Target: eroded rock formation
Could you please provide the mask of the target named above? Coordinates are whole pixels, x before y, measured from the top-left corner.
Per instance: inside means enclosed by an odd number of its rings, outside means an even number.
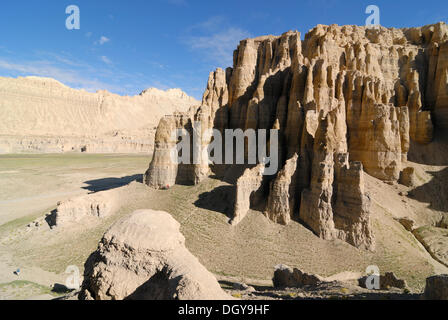
[[[310,31],[302,42],[299,32],[288,32],[280,36],[267,36],[243,40],[235,51],[233,68],[221,69],[211,73],[201,107],[184,116],[191,119],[178,127],[194,131],[198,120],[202,120],[201,133],[206,126],[222,132],[226,129],[278,129],[279,136],[278,152],[280,163],[278,174],[265,176],[251,187],[243,188],[244,175],[239,181],[234,222],[241,221],[255,192],[264,192],[265,215],[275,222],[286,224],[293,217],[297,217],[324,239],[342,239],[358,247],[374,248],[374,238],[370,224],[369,206],[371,201],[364,187],[363,172],[389,183],[397,181],[407,164],[407,156],[412,144],[427,144],[433,139],[435,128],[448,128],[447,88],[448,84],[448,28],[443,22],[419,28],[401,29],[372,28],[352,26],[319,25]],[[230,166],[202,164],[179,165],[177,177],[192,184],[199,183],[210,172],[222,177]],[[146,180],[149,185],[157,187],[173,182],[173,178],[169,174],[165,180],[154,182],[150,178]],[[146,176],[158,175],[160,160],[154,160]],[[209,134],[202,134],[201,146],[212,140]],[[164,137],[158,141],[167,146]],[[269,186],[259,191],[260,184]],[[272,144],[268,136],[267,145]]]
[[[139,210],[114,225],[103,237],[96,252],[91,255],[85,265],[84,279],[80,295],[80,299],[95,300],[121,300],[125,299],[138,300],[199,300],[230,299],[221,288],[215,277],[204,268],[200,263],[185,247],[185,240],[179,229],[181,225],[166,212],[147,210]]]
[[[264,165],[262,164],[250,169],[246,169],[244,173],[238,180],[236,184],[236,198],[235,205],[234,216],[231,222],[234,225],[239,223],[246,215],[250,209],[251,203],[251,196],[262,188],[263,179]]]

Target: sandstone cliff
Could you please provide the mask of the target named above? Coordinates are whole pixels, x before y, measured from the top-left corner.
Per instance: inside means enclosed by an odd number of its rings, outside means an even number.
[[[319,25],[310,31],[302,42],[300,33],[291,31],[279,36],[268,36],[243,40],[234,53],[234,66],[225,70],[219,69],[211,73],[201,107],[178,118],[165,118],[159,126],[160,132],[167,127],[183,128],[190,132],[197,130],[195,122],[201,121],[202,142],[211,141],[204,128],[227,129],[279,129],[279,155],[281,166],[278,174],[257,179],[257,171],[248,171],[238,180],[234,222],[241,220],[254,193],[263,192],[265,201],[265,215],[274,221],[285,224],[295,217],[324,239],[341,239],[359,247],[374,249],[375,242],[370,223],[370,197],[364,185],[364,173],[389,183],[396,182],[407,165],[408,153],[413,145],[424,145],[430,143],[438,132],[448,128],[448,62],[448,27],[443,23],[418,28],[402,29],[371,28],[354,26]],[[155,153],[156,157],[146,175],[146,184],[157,188],[171,184],[182,176],[182,183],[197,184],[211,173],[225,178],[235,166],[201,164],[161,166],[169,160],[162,152],[171,147],[161,135],[156,140]]]
[[[72,89],[53,79],[30,77],[13,79],[9,78],[0,78],[0,153],[27,152],[86,152],[99,153],[128,152],[152,152],[155,129],[162,116],[178,111],[185,111],[192,106],[201,104],[194,99],[188,96],[178,88],[164,91],[152,88],[144,91],[139,95],[131,97],[127,96],[121,96],[104,91],[99,91],[95,93]]]

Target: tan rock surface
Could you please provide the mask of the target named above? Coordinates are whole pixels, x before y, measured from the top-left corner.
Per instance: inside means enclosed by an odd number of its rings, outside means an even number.
[[[147,210],[139,210],[116,223],[103,237],[96,252],[91,255],[85,266],[84,280],[80,297],[82,299],[109,300],[133,299],[142,300],[169,300],[174,299],[184,300],[229,299],[230,297],[222,290],[215,277],[204,268],[200,263],[185,247],[185,240],[179,229],[181,225],[166,212]]]
[[[77,197],[65,201],[59,202],[55,212],[49,217],[50,225],[53,226],[62,227],[74,224],[83,224],[88,223],[85,218],[104,218],[113,214],[120,206],[120,195],[123,191],[119,189],[115,189]]]
[[[426,226],[417,229],[412,232],[418,240],[422,243],[434,259],[438,261],[448,267],[448,230],[441,228]]]
[[[261,189],[263,182],[263,177],[264,165],[261,164],[251,169],[246,169],[244,173],[238,180],[236,186],[236,194],[234,214],[231,223],[234,225],[238,224],[246,215],[250,208],[251,203],[251,199],[252,195]]]

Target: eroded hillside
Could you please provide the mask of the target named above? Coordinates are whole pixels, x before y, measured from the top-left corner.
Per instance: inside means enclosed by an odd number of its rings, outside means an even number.
[[[0,153],[35,152],[55,153],[64,152],[82,152],[105,153],[118,152],[122,153],[151,152],[153,146],[154,134],[157,124],[162,116],[180,111],[186,111],[192,106],[199,104],[196,100],[178,89],[163,91],[153,88],[143,91],[139,96],[121,96],[104,91],[99,91],[95,93],[72,89],[53,79],[32,77],[14,79],[10,78],[0,78]]]

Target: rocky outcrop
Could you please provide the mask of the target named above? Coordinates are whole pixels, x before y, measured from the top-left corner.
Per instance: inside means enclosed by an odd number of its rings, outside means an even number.
[[[427,144],[434,138],[434,127],[448,128],[445,122],[446,74],[448,27],[443,23],[417,28],[404,29],[370,28],[353,26],[319,25],[310,31],[302,42],[300,33],[291,31],[279,36],[267,36],[243,40],[234,53],[233,67],[211,73],[201,107],[192,113],[190,124],[178,126],[184,129],[195,128],[193,121],[202,120],[201,147],[213,140],[204,128],[215,129],[222,132],[226,129],[277,129],[279,138],[277,150],[280,165],[276,174],[263,177],[261,191],[265,199],[262,210],[269,219],[284,224],[297,217],[323,239],[341,239],[357,247],[374,248],[374,238],[370,224],[370,199],[364,185],[364,172],[389,183],[397,182],[407,166],[408,153],[412,144]],[[200,165],[179,165],[177,177],[192,184],[200,183],[209,173],[224,177],[233,166],[203,161]],[[239,222],[249,207],[253,188],[247,188],[237,201],[234,222]],[[157,174],[160,169],[152,165],[147,175]],[[266,142],[271,150],[275,143],[268,138]],[[263,158],[259,156],[256,163],[263,163]],[[259,180],[254,186],[258,188]]]
[[[393,272],[388,272],[383,275],[380,275],[379,278],[380,290],[388,290],[392,288],[404,289],[408,288],[406,281],[398,278]],[[359,287],[366,288],[366,284],[368,280],[368,277],[363,277],[358,280]]]
[[[349,163],[349,154],[340,152],[346,151],[344,145],[341,146],[341,138],[336,129],[336,122],[331,120],[331,113],[319,126],[316,132],[312,161],[311,178],[311,183],[309,188],[303,190],[302,195],[299,217],[306,224],[318,235],[324,239],[330,240],[338,238],[358,247],[364,247],[371,250],[376,246],[370,224],[370,198],[364,189],[363,170],[362,164],[358,162]]]
[[[271,182],[270,187],[265,214],[271,221],[281,224],[286,225],[290,222],[294,214],[296,202],[296,187],[298,156],[296,153],[291,159],[287,160],[285,167],[281,170],[275,179]]]
[[[110,216],[118,210],[120,206],[120,196],[121,190],[117,189],[118,190],[110,190],[93,194],[85,195],[70,199],[65,201],[59,202],[56,209],[48,219],[51,226],[63,227],[68,226],[73,224],[86,223],[85,218],[104,218]]]
[[[438,275],[427,278],[426,283],[425,291],[424,294],[424,298],[427,300],[448,300],[448,275]]]
[[[432,98],[435,98],[435,108],[436,124],[444,129],[448,128],[448,43],[445,38],[445,42],[440,42],[432,46],[433,54],[432,59],[433,65],[433,69],[430,71],[435,71],[434,73],[430,73],[430,80],[434,81],[430,83],[434,86],[434,93]]]
[[[185,247],[185,239],[179,230],[180,226],[168,213],[164,212],[148,210],[139,210],[114,225],[103,237],[96,252],[91,255],[85,265],[84,279],[79,299],[110,300],[190,300],[229,299],[228,295],[224,293],[215,277],[204,268],[199,262]]]
[[[231,222],[234,225],[239,223],[247,214],[250,208],[251,202],[251,198],[262,186],[263,181],[263,177],[264,165],[259,165],[251,169],[246,169],[244,173],[238,180],[236,186],[235,209],[233,218]]]
[[[279,265],[275,267],[273,282],[274,287],[279,288],[291,288],[307,286],[315,286],[325,281],[323,277],[313,274],[308,274],[296,268],[292,268],[288,266],[284,265]]]
[[[177,111],[186,111],[192,106],[196,106],[201,103],[178,89],[163,91],[152,88],[144,91],[139,95],[131,97],[127,96],[121,96],[104,91],[99,91],[95,93],[72,89],[55,80],[47,78],[30,77],[13,79],[0,77],[0,153],[34,152],[43,153],[86,152],[91,153],[152,152],[155,130],[159,121],[164,115],[173,113]]]
[[[173,116],[166,116],[162,118],[157,129],[155,137],[155,147],[152,160],[149,168],[144,177],[144,180],[146,184],[158,189],[169,188],[175,184],[178,170],[176,146],[177,141],[176,132],[177,125],[176,120],[177,116],[171,115]]]

